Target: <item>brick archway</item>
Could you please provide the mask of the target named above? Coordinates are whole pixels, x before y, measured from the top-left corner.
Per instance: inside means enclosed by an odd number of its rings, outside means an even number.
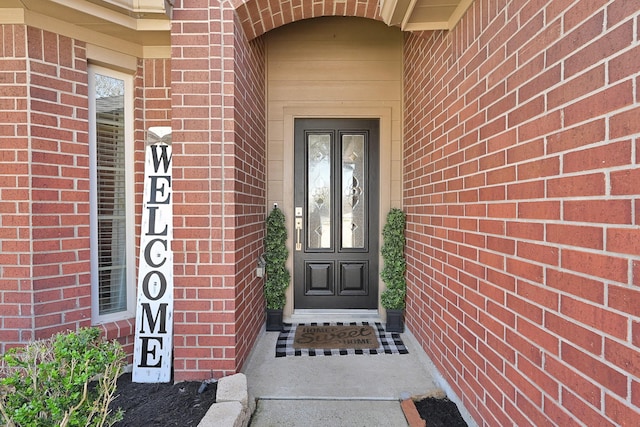
[[[378,0],[347,0],[343,1],[335,0],[325,0],[321,2],[315,2],[300,0],[239,0],[236,4],[235,8],[246,36],[250,40],[259,36],[273,29],[298,20],[326,16],[346,16],[367,18],[382,21],[378,5]]]

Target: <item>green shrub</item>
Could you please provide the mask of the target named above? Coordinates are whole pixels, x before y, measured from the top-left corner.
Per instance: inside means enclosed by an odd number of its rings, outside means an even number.
[[[286,302],[286,290],[290,281],[290,274],[286,266],[286,261],[288,257],[288,250],[286,246],[287,233],[284,214],[278,207],[274,207],[267,217],[266,226],[265,247],[266,275],[264,290],[266,304],[268,309],[283,309]]]
[[[100,330],[96,328],[83,328],[76,332],[60,333],[49,339],[32,342],[25,347],[12,349],[2,356],[4,367],[0,384],[0,424],[9,427],[88,426],[109,426],[123,417],[121,413],[111,414],[108,409],[109,403],[113,400],[116,387],[116,382],[124,364],[124,353],[118,342],[106,342],[100,335]]]
[[[386,287],[381,296],[381,305],[386,309],[390,309],[401,310],[405,308],[406,284],[405,274],[406,266],[406,261],[404,256],[406,216],[402,210],[393,207],[387,215],[386,223],[383,229],[383,245],[381,251],[383,262],[383,268],[381,274],[382,279],[385,283]]]

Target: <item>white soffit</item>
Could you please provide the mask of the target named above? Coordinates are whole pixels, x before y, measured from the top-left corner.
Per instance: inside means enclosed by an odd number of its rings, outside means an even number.
[[[398,26],[405,31],[448,30],[453,29],[474,0],[382,0],[381,5],[381,15],[385,23],[391,26]]]

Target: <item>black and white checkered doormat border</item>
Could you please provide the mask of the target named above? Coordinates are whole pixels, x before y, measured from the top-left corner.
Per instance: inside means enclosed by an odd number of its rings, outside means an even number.
[[[353,322],[347,323],[339,322],[337,323],[331,323],[285,324],[276,342],[275,357],[296,356],[320,356],[343,355],[349,355],[353,354],[357,355],[394,354],[408,354],[408,351],[401,338],[399,333],[387,333],[381,323],[361,322]],[[350,325],[354,326],[365,325],[372,325],[376,331],[379,344],[381,345],[376,349],[357,350],[355,349],[329,349],[325,350],[309,349],[295,349],[293,346],[296,328],[299,326],[319,326],[321,325],[325,326],[344,325]]]

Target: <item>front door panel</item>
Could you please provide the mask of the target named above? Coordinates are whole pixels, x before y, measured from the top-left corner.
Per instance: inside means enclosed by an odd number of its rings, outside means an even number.
[[[294,278],[295,308],[338,309],[376,309],[378,300],[378,146],[378,120],[358,119],[295,119],[295,216]]]

